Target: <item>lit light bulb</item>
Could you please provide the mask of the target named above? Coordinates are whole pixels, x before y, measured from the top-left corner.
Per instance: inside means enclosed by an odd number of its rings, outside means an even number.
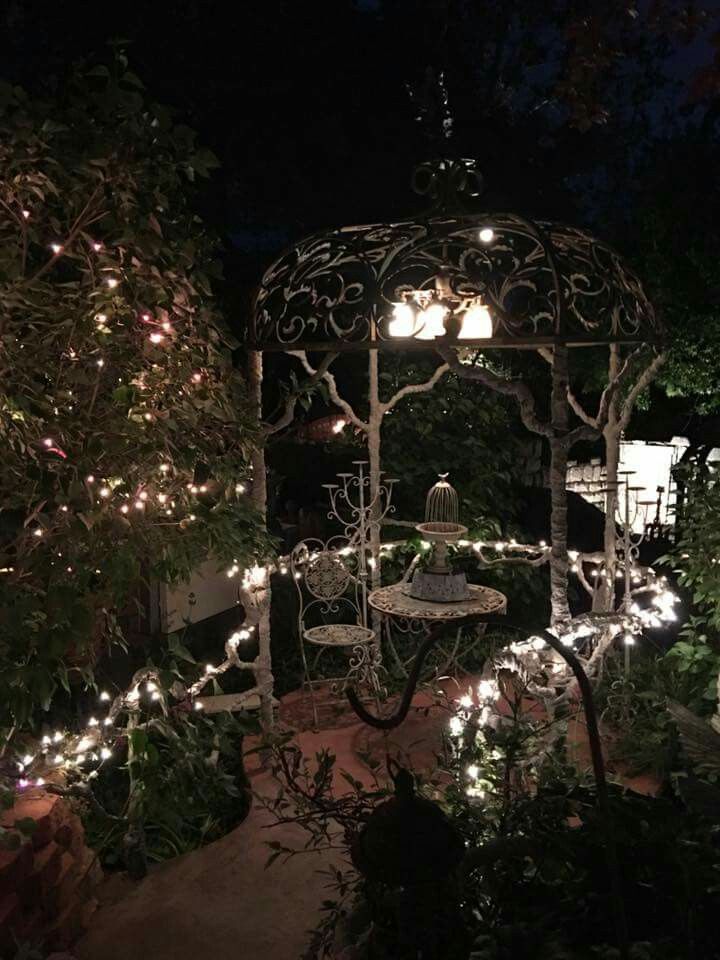
[[[22,210],[22,215],[24,219],[29,219],[31,214],[29,210],[25,209]]]
[[[100,488],[99,493],[100,497],[104,498],[108,498],[111,494],[111,490],[108,486],[104,486]]]
[[[92,245],[93,249],[95,252],[99,252],[102,248],[102,244],[99,242],[94,242]]]
[[[496,697],[496,691],[495,684],[490,680],[481,680],[478,685],[478,695],[484,699],[491,699]]]
[[[422,325],[420,330],[415,335],[417,340],[432,340],[438,337],[443,337],[445,333],[444,320],[447,313],[447,309],[439,303],[431,304],[419,314],[419,320]]]
[[[416,321],[415,311],[409,303],[405,302],[394,303],[393,318],[390,322],[388,328],[389,335],[393,337],[412,337],[415,331]]]
[[[495,237],[494,230],[489,227],[483,227],[479,232],[479,238],[481,242],[486,243],[491,243]]]
[[[158,344],[162,342],[164,338],[162,333],[154,332],[150,336],[150,341],[154,344]]]
[[[202,379],[202,374],[199,372],[195,372],[192,376],[192,380],[196,383],[200,383]]]
[[[53,243],[49,246],[54,254],[57,255],[61,252],[62,252],[62,245],[57,243]]]
[[[117,278],[113,277],[108,277],[106,280],[107,285],[110,289],[114,289],[118,286],[119,282]]]
[[[451,735],[456,737],[461,735],[463,731],[463,725],[462,721],[459,717],[453,716],[450,720],[449,726]]]
[[[492,337],[493,331],[492,318],[489,309],[486,305],[476,301],[466,312],[463,317],[458,338],[462,340],[487,339]]]
[[[162,463],[159,468],[161,473],[165,473],[169,472],[170,468],[170,465],[166,463]]]
[[[101,749],[100,755],[103,760],[109,759],[112,755],[112,751],[109,748],[105,747]]]
[[[141,500],[136,500],[134,504],[135,509],[140,510],[140,511],[144,510],[145,506],[144,502]]]
[[[126,504],[123,504],[120,508],[120,512],[124,514],[128,514],[129,508]]]

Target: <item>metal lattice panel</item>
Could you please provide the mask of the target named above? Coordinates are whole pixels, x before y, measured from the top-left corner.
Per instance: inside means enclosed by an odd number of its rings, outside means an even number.
[[[438,276],[443,276],[456,297],[482,297],[492,316],[493,336],[479,340],[457,340],[458,346],[523,347],[559,342],[574,346],[612,342],[652,342],[660,339],[660,326],[638,278],[615,250],[585,231],[557,223],[533,222],[514,214],[483,213],[470,215],[459,213],[391,224],[350,227],[308,237],[284,253],[265,273],[254,303],[249,339],[257,348],[287,350],[303,348],[321,350],[363,349],[386,346],[428,348],[428,341],[390,338],[388,328],[394,305],[409,291],[434,289]]]

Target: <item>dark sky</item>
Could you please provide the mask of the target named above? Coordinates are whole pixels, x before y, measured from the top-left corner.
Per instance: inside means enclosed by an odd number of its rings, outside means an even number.
[[[478,157],[489,187],[488,201],[514,206],[532,214],[576,218],[589,215],[577,206],[577,186],[609,171],[598,171],[598,157],[622,164],[644,136],[640,123],[628,118],[637,107],[629,100],[638,84],[633,57],[642,60],[645,35],[627,42],[636,22],[629,18],[612,40],[629,51],[625,74],[602,79],[597,96],[616,100],[609,120],[581,131],[567,122],[568,112],[553,90],[569,22],[548,20],[537,0],[522,0],[509,6],[497,0],[253,0],[231,4],[198,0],[111,4],[87,1],[7,0],[0,16],[1,75],[30,86],[82,56],[103,55],[108,40],[125,37],[132,66],[156,98],[175,107],[224,163],[205,202],[210,218],[244,250],[257,252],[319,227],[402,216],[416,205],[408,188],[412,166],[419,160],[442,151]],[[675,37],[666,50],[664,67],[682,89],[670,92],[654,80],[640,91],[658,123],[666,122],[665,106],[682,102],[701,64],[711,61],[712,25],[707,22],[691,44]],[[455,137],[444,145],[428,136],[438,122],[419,124],[406,87],[421,91],[428,67],[446,72]],[[615,0],[587,0],[578,6],[605,14]],[[570,10],[579,5],[569,2],[552,6]],[[578,47],[584,40],[582,30],[571,42]],[[489,81],[501,59],[502,73]]]

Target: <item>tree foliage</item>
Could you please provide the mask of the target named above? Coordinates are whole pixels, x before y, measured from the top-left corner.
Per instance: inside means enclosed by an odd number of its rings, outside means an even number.
[[[126,605],[141,576],[167,582],[182,580],[206,556],[243,563],[264,547],[257,518],[242,495],[255,428],[228,350],[233,345],[212,299],[212,283],[218,275],[214,242],[190,204],[193,181],[217,165],[212,153],[196,146],[194,132],[174,122],[168,111],[150,101],[120,54],[111,65],[81,66],[56,90],[36,99],[10,84],[0,84],[0,427],[3,455],[0,461],[0,699],[5,714],[22,721],[35,703],[47,706],[59,680],[67,686],[67,665],[103,638],[118,634],[114,613]]]

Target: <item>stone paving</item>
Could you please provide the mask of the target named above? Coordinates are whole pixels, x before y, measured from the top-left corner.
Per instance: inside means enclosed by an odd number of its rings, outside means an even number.
[[[271,960],[301,960],[308,934],[320,917],[319,906],[328,894],[321,871],[333,862],[327,854],[309,853],[265,867],[269,852],[265,842],[276,839],[290,846],[304,835],[294,825],[270,826],[268,814],[257,801],[247,819],[233,832],[209,846],[151,868],[148,876],[136,885],[119,876],[107,880],[99,895],[101,904],[88,934],[73,948],[78,960],[202,960],[236,960],[245,956]],[[356,722],[351,715],[331,716],[334,727],[315,731],[306,729],[295,736],[307,758],[326,747],[337,755],[336,770],[345,770],[369,785],[373,778],[363,759],[371,756],[381,764],[388,753],[400,759],[411,757],[414,770],[432,769],[441,741],[440,729],[446,724],[447,714],[424,694],[417,695],[411,713],[401,727],[387,735]],[[294,694],[281,704],[281,720],[296,729],[307,719],[305,704]],[[576,764],[588,765],[584,726],[578,721],[568,737]],[[271,796],[277,785],[259,766],[250,770],[254,790],[258,796]],[[656,786],[650,779],[638,779],[628,785],[641,792],[653,792]]]

